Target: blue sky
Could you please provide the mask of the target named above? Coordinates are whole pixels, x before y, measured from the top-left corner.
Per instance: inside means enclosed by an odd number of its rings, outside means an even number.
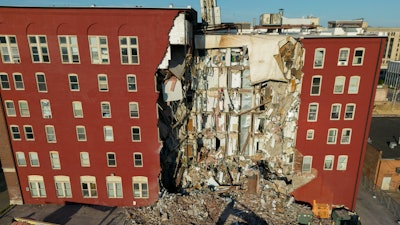
[[[328,21],[335,20],[344,20],[364,18],[364,20],[374,27],[400,27],[400,0],[335,0],[331,1],[325,0],[221,0],[216,1],[221,8],[222,22],[252,22],[255,17],[258,24],[259,16],[263,13],[277,13],[281,7],[284,9],[284,16],[291,18],[301,17],[311,15],[320,18],[320,22],[322,26],[326,27]],[[93,4],[100,6],[131,7],[137,6],[161,8],[166,7],[171,3],[176,7],[185,8],[190,4],[200,15],[200,0],[66,0],[0,0],[0,5],[5,6],[69,6],[89,6]]]

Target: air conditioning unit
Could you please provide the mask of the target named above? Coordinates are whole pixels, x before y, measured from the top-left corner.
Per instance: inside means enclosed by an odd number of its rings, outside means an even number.
[[[344,66],[342,65],[347,65],[347,62],[343,61],[339,61],[338,64],[339,65]]]

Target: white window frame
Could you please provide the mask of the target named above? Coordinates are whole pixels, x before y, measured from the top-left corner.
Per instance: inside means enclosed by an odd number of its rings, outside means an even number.
[[[43,176],[35,175],[28,175],[29,191],[30,189],[31,197],[34,198],[45,198],[47,197],[44,180],[43,181]]]
[[[2,90],[11,90],[11,88],[8,75],[7,73],[0,73],[0,85]]]
[[[342,131],[341,135],[341,139],[340,143],[343,144],[349,144],[351,143],[352,129],[350,128],[343,128]]]
[[[57,142],[56,137],[55,129],[53,125],[45,125],[45,129],[46,139],[48,143],[55,143]]]
[[[83,113],[83,109],[82,104],[80,101],[74,101],[72,102],[72,106],[73,114],[74,118],[82,118],[84,117]]]
[[[108,78],[106,74],[98,74],[98,88],[99,92],[108,92],[109,90],[108,82]],[[104,78],[106,79],[103,79]]]
[[[54,176],[54,181],[56,190],[56,194],[57,198],[72,198],[72,192],[70,180],[69,176],[57,175],[58,176]]]
[[[339,103],[333,103],[331,107],[330,118],[330,120],[340,120],[341,108],[341,104]]]
[[[107,165],[109,167],[117,167],[117,163],[116,154],[115,152],[108,152],[106,153]]]
[[[131,126],[131,136],[132,142],[140,142],[141,140],[141,130],[139,126]],[[139,132],[137,133],[133,131],[136,130],[137,128]],[[137,138],[138,136],[138,140]]]
[[[26,141],[33,141],[35,140],[33,128],[31,125],[25,125],[23,126],[25,138]]]
[[[337,169],[339,171],[343,171],[347,170],[348,156],[346,155],[340,155],[338,156]]]
[[[322,80],[322,76],[320,75],[316,75],[312,77],[311,81],[310,96],[319,96],[321,92]],[[314,81],[316,80],[319,79],[319,83],[315,83]],[[316,91],[315,93],[316,89],[318,89],[317,93]]]
[[[339,48],[338,61],[338,66],[347,66],[348,64],[349,57],[350,53],[350,49],[348,48],[341,48],[340,50]]]
[[[326,49],[324,48],[318,48],[316,49],[315,49],[313,65],[313,68],[316,69],[323,68],[324,66],[325,57],[326,53]],[[320,57],[318,55],[318,54],[322,54],[321,60]],[[318,61],[320,58],[321,62]]]
[[[90,54],[91,58],[91,63],[94,64],[108,64],[110,63],[110,59],[108,47],[108,43],[107,36],[99,36],[89,35],[88,37]]]
[[[327,144],[335,144],[337,143],[338,129],[336,128],[330,128],[329,130],[328,128],[327,137]]]
[[[127,83],[127,91],[130,92],[137,92],[137,80],[136,75],[132,74],[128,74],[126,77]]]
[[[20,100],[18,101],[20,116],[23,117],[30,117],[30,112],[28,102],[25,100]]]
[[[306,135],[306,140],[313,140],[314,138],[314,131],[315,133],[314,129],[308,129]]]
[[[15,153],[16,155],[16,159],[15,159],[17,163],[18,166],[21,167],[26,167],[27,165],[27,164],[24,152],[19,152],[19,151]]]
[[[355,48],[353,56],[353,60],[352,65],[355,66],[362,66],[363,64],[363,62],[365,54],[365,48]],[[361,52],[362,53],[361,56],[356,54],[358,54],[358,52]]]
[[[37,86],[38,92],[40,92],[44,93],[48,92],[46,78],[44,73],[39,72],[35,74]],[[41,79],[42,77],[43,79],[43,80]]]
[[[144,199],[149,198],[148,179],[147,177],[143,176],[133,176],[132,179],[132,185],[133,195],[135,199]]]
[[[138,152],[134,152],[136,153],[133,153],[133,157],[134,167],[143,167],[143,154]],[[136,157],[137,156],[139,157]]]
[[[121,64],[132,64],[136,65],[140,64],[139,49],[138,37],[136,36],[119,36],[120,54],[121,60]],[[136,43],[131,43],[134,39]],[[136,51],[136,56],[135,53],[135,49]]]
[[[47,99],[41,99],[40,102],[41,107],[42,115],[43,118],[48,119],[52,118],[52,113],[50,101]]]
[[[19,128],[19,126],[17,125],[10,125],[10,131],[12,139],[12,140],[17,141],[21,140],[21,134]]]
[[[335,94],[343,94],[344,92],[346,77],[344,76],[336,76],[335,79],[334,87],[333,92]]]
[[[359,76],[351,76],[350,79],[348,89],[348,94],[358,94],[359,90],[360,81],[361,77]]]
[[[356,104],[354,103],[350,103],[346,104],[346,105],[344,117],[344,120],[354,120],[355,112],[356,108]],[[352,106],[354,108],[351,110],[348,109],[350,108],[347,108]],[[351,115],[351,117],[347,116],[350,115]]]
[[[110,102],[104,101],[103,101],[99,104],[101,104],[101,112],[102,118],[111,118],[112,116],[111,111],[111,107]]]
[[[68,79],[70,91],[80,91],[79,81],[78,76],[77,74],[68,74]],[[75,79],[75,80],[72,79],[76,78]]]
[[[89,152],[80,152],[80,159],[81,167],[90,167],[90,157]]]
[[[15,90],[25,90],[24,81],[23,82],[23,77],[22,73],[13,73],[14,86]]]
[[[59,154],[57,151],[50,151],[49,153],[51,164],[53,170],[61,170],[61,164]]]
[[[312,103],[310,103],[308,108],[307,121],[309,122],[313,122],[317,121],[318,117],[318,114],[319,104],[314,102]],[[315,114],[315,118],[312,118],[312,115]],[[316,106],[315,110],[313,109],[315,105],[315,108]]]
[[[336,158],[332,155],[326,155],[324,161],[323,170],[333,170],[334,166],[334,158]]]
[[[5,100],[4,103],[6,111],[7,116],[10,117],[16,117],[16,111],[14,101],[10,100]]]
[[[103,126],[104,140],[106,142],[112,142],[114,141],[113,128],[112,126]]]
[[[0,50],[2,61],[5,64],[10,63],[14,64],[18,64],[22,61],[21,60],[18,47],[17,37],[14,35],[0,35]]]
[[[311,156],[303,156],[302,164],[302,168],[301,169],[302,173],[311,173],[312,169],[312,163],[313,157]]]
[[[107,194],[108,198],[123,198],[122,179],[120,176],[106,176],[106,178]]]
[[[80,179],[82,195],[83,198],[98,198],[97,186],[96,181],[96,177],[94,176],[81,176]],[[85,187],[86,185],[86,189]]]
[[[139,118],[139,106],[138,102],[129,102],[129,114],[130,118]]]
[[[59,47],[61,62],[64,64],[79,64],[80,62],[79,49],[77,36],[75,35],[58,35]],[[62,43],[62,39],[65,39],[65,43]]]
[[[30,165],[32,167],[40,167],[40,164],[38,154],[37,152],[30,152],[28,153],[29,157]]]
[[[28,39],[30,50],[31,55],[32,63],[50,63],[50,56],[49,54],[47,40],[46,35],[28,35],[27,37]],[[36,48],[36,53],[35,51]]]
[[[87,141],[86,131],[85,126],[79,125],[75,127],[77,128],[76,129],[77,141],[82,142]]]

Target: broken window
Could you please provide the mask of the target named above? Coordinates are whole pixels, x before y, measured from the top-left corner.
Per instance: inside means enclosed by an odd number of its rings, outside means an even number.
[[[7,35],[3,36],[0,36],[0,50],[1,56],[3,63],[20,63],[20,57],[17,43],[17,39],[15,35]]]
[[[360,76],[351,76],[349,83],[348,92],[348,94],[357,94],[359,90]]]
[[[334,89],[333,93],[336,94],[342,94],[344,91],[345,79],[347,79],[343,76],[337,76],[335,79]]]
[[[345,114],[345,118],[343,119],[348,120],[353,120],[354,118],[355,109],[356,105],[353,103],[348,103],[350,104],[346,104]]]
[[[348,61],[350,49],[348,48],[341,48],[339,51],[338,62],[338,66],[344,66],[348,65]]]
[[[354,52],[353,63],[353,65],[362,65],[363,63],[364,51],[366,50],[363,48],[356,48]]]
[[[133,190],[134,198],[147,198],[149,197],[148,192],[148,178],[143,176],[135,176],[133,177],[132,178]]]
[[[120,36],[119,38],[121,59],[121,63],[124,64],[139,64],[138,42],[138,38],[134,36]]]
[[[311,91],[310,95],[320,95],[321,86],[322,80],[322,76],[318,76],[320,75],[316,76],[313,76],[312,78]]]
[[[331,114],[330,119],[333,120],[339,120],[340,118],[341,104],[335,103],[337,104],[332,104],[331,109]]]
[[[334,156],[332,155],[329,155],[325,156],[324,164],[324,168],[322,169],[327,170],[333,170],[334,158]]]
[[[302,168],[302,172],[311,172],[312,164],[312,158],[314,157],[310,156],[305,156],[303,157]]]
[[[323,48],[318,48],[315,50],[314,61],[314,68],[322,68],[324,64],[325,49]]]
[[[350,128],[344,128],[343,130],[342,128],[341,144],[350,144],[351,137],[351,133],[352,129]]]
[[[337,136],[337,134],[338,130],[336,128],[332,128],[328,130],[328,134],[327,141],[328,144],[336,144]]]
[[[347,165],[348,157],[347,155],[339,155],[338,159],[337,170],[345,170],[347,169]]]
[[[309,104],[308,113],[308,119],[306,120],[311,121],[317,121],[318,111],[318,103],[311,103]]]

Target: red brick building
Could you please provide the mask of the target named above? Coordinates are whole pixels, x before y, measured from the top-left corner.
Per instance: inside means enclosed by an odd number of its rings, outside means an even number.
[[[186,14],[189,26],[197,17],[195,11],[190,9],[102,8],[24,8],[2,7],[0,11],[1,16],[0,31],[1,67],[0,71],[1,87],[1,97],[4,110],[4,124],[1,137],[2,143],[0,153],[12,203],[42,204],[47,203],[63,204],[67,202],[120,206],[139,205],[146,205],[157,200],[159,191],[158,178],[160,171],[159,153],[161,146],[157,124],[157,101],[159,94],[156,87],[155,74],[167,51],[169,44],[169,33],[174,24],[174,19],[181,14]]]
[[[296,144],[297,149],[303,154],[302,173],[310,173],[316,176],[313,180],[294,192],[296,200],[312,203],[314,199],[318,203],[333,205],[344,205],[354,210],[360,180],[363,160],[365,155],[375,93],[379,77],[381,59],[386,41],[386,37],[368,36],[306,36],[301,40],[305,49],[305,64],[303,68],[304,75],[302,84],[301,99]]]

